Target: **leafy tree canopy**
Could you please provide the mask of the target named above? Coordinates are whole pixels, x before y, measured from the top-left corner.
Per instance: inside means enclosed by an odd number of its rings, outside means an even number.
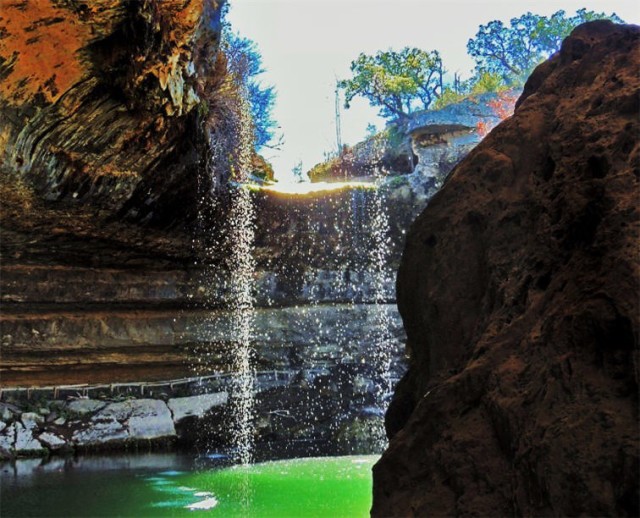
[[[264,71],[262,63],[262,58],[256,43],[252,40],[230,30],[228,25],[224,28],[222,48],[227,58],[228,70],[234,79],[246,92],[254,125],[255,146],[258,150],[263,147],[274,147],[273,141],[276,137],[277,124],[273,117],[273,109],[276,98],[276,92],[273,86],[264,85],[259,77]]]
[[[615,14],[610,15],[579,9],[574,16],[568,17],[564,11],[560,10],[548,17],[538,15],[528,12],[517,18],[512,18],[508,27],[497,19],[485,25],[481,25],[475,37],[468,41],[467,48],[469,55],[475,59],[478,73],[488,72],[501,75],[507,83],[518,83],[530,74],[534,67],[560,49],[561,42],[575,27],[585,22],[600,19],[608,19],[619,23],[623,21]]]
[[[436,50],[428,52],[415,48],[407,47],[398,52],[391,50],[379,52],[372,56],[361,53],[356,60],[351,63],[352,78],[339,81],[338,86],[345,90],[345,105],[347,109],[354,96],[361,96],[367,99],[372,106],[379,107],[381,116],[388,118],[403,119],[417,109],[427,109],[441,95],[443,88],[443,76],[445,72],[440,55]]]

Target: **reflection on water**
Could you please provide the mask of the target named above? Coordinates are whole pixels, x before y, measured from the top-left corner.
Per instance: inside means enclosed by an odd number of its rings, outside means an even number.
[[[373,456],[357,456],[298,459],[228,467],[202,467],[202,460],[174,454],[83,458],[62,460],[46,463],[39,460],[20,461],[0,466],[2,517],[41,516],[91,517],[96,516],[191,516],[204,513],[224,517],[306,517],[314,516],[349,517],[368,516],[371,503],[371,467],[378,458]]]

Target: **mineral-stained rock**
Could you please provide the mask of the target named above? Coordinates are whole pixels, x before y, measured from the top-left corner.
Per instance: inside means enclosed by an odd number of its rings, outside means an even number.
[[[225,392],[218,392],[187,397],[175,398],[168,400],[167,405],[172,414],[174,423],[178,424],[179,422],[188,417],[202,417],[213,408],[226,404],[228,399],[228,394]]]
[[[374,469],[373,516],[639,515],[638,385],[639,195],[640,28],[597,21],[577,28],[554,57],[537,68],[528,80],[513,117],[502,123],[459,165],[410,230],[398,277],[398,304],[406,328],[411,359],[409,371],[400,384],[386,418],[391,444]]]
[[[183,269],[192,258],[190,223],[195,219],[198,179],[210,150],[203,129],[208,103],[215,94],[210,81],[223,82],[227,74],[223,59],[217,59],[223,0],[67,0],[1,1],[0,6],[0,211],[1,294],[12,292],[12,265],[20,271],[16,298],[9,294],[11,308],[28,319],[35,314],[51,314],[50,307],[77,297],[78,292],[91,299],[100,286],[78,273],[77,266],[85,265],[90,273],[106,281],[106,297],[101,311],[116,302],[111,286],[118,283],[107,268],[115,266],[138,286],[127,285],[129,300],[148,309],[147,298],[134,290],[146,287],[166,301],[174,275],[184,275]],[[81,350],[74,348],[73,359],[68,364],[61,352],[50,349],[42,355],[29,346],[17,354],[53,365],[62,363],[61,371],[85,370],[72,384],[93,381],[86,370],[101,371],[106,380],[117,370],[137,369],[126,378],[134,379],[149,369],[152,379],[183,375],[182,357],[172,351],[173,371],[167,375],[165,355],[160,355],[161,373],[112,355],[113,349],[100,356],[109,360],[110,368],[94,367]],[[31,288],[52,286],[35,278],[43,274],[62,283],[65,295],[39,298],[47,307],[29,302]],[[48,383],[21,360],[16,372],[20,378],[1,377],[4,386]],[[15,336],[2,332],[3,368],[11,368]],[[158,287],[151,278],[161,279]],[[89,344],[97,341],[85,336]]]
[[[39,0],[35,2],[3,2],[0,32],[0,155],[6,167],[16,171],[49,200],[98,203],[112,211],[121,211],[133,219],[168,223],[184,216],[184,200],[195,181],[194,169],[201,157],[193,149],[198,129],[196,105],[200,104],[206,77],[216,65],[215,55],[219,38],[221,2],[213,0],[176,1],[172,0],[106,0],[99,2]]]

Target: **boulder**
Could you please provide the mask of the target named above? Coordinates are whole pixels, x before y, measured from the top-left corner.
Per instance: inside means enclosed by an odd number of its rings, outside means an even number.
[[[16,435],[16,423],[12,423],[6,427],[0,435],[0,458],[4,459],[11,458],[14,454],[14,450]]]
[[[66,408],[71,412],[80,415],[84,415],[93,413],[105,407],[107,403],[103,401],[96,400],[90,399],[79,399],[71,401],[67,404]]]
[[[74,432],[72,436],[72,442],[79,447],[87,447],[100,445],[115,442],[113,443],[121,442],[129,438],[129,434],[126,426],[114,419],[104,418],[104,419],[92,421],[88,426],[79,429]]]
[[[75,424],[78,428],[73,435],[73,441],[76,445],[84,447],[114,443],[118,443],[126,440],[159,439],[173,438],[176,434],[170,411],[165,403],[161,400],[141,399],[106,404],[103,408],[91,416],[87,421],[79,422]]]
[[[38,438],[39,441],[50,450],[57,450],[63,448],[67,444],[65,440],[60,437],[59,436],[49,432],[45,432],[40,434]]]
[[[20,419],[22,423],[26,429],[31,430],[39,426],[44,423],[44,417],[38,413],[32,412],[25,412],[21,414]]]
[[[14,448],[15,454],[19,456],[26,456],[45,455],[47,451],[40,442],[39,440],[34,437],[34,426],[27,427],[21,423],[15,423],[15,432],[16,436]],[[27,421],[31,424],[32,422]]]
[[[137,400],[130,417],[127,422],[129,432],[131,439],[157,439],[176,436],[176,432],[170,411],[166,404],[162,401],[158,400]]]
[[[172,415],[174,424],[178,424],[187,417],[195,417],[200,418],[217,406],[221,406],[226,404],[228,400],[228,394],[225,392],[219,392],[217,393],[205,394],[187,397],[175,398],[168,400],[167,405]]]
[[[391,444],[374,468],[373,516],[551,515],[632,516],[639,515],[638,359],[640,266],[638,261],[640,148],[640,28],[600,21],[580,26],[564,41],[560,52],[537,68],[526,83],[513,117],[500,124],[459,164],[410,229],[398,276],[398,304],[407,333],[411,367],[397,389],[385,421]]]
[[[109,404],[91,417],[91,422],[99,422],[103,420],[115,420],[126,425],[129,438],[134,439],[151,439],[175,436],[175,430],[171,414],[166,404],[162,400],[140,399]]]

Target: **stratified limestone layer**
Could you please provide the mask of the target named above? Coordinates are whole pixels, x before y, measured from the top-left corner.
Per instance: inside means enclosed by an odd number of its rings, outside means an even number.
[[[410,229],[398,277],[398,301],[408,337],[411,359],[409,372],[401,382],[386,418],[392,443],[374,469],[374,516],[465,516],[638,515],[638,340],[639,238],[638,200],[640,52],[640,28],[596,21],[577,28],[554,57],[538,67],[528,80],[514,116],[497,127],[458,167]]]

